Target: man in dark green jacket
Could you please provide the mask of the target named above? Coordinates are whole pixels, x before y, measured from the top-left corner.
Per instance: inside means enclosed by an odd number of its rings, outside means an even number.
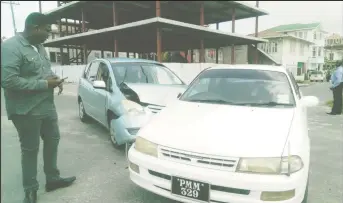
[[[71,185],[77,177],[61,178],[57,165],[57,154],[60,135],[58,123],[58,118],[54,102],[54,88],[58,87],[62,89],[62,80],[52,72],[50,61],[42,44],[48,37],[51,31],[51,23],[46,15],[38,13],[32,13],[26,19],[24,32],[18,34],[2,43],[1,48],[1,85],[4,89],[5,100],[8,119],[12,121],[18,133],[21,146],[22,157],[21,158],[22,167],[23,185],[25,193],[24,203],[35,203],[37,200],[37,192],[39,185],[37,179],[37,162],[40,138],[42,138],[44,145],[43,149],[44,169],[46,177],[46,191],[50,191]]]

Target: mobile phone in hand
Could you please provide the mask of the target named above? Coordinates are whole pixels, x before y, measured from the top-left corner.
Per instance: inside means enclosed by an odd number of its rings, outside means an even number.
[[[69,77],[64,77],[66,78],[61,79],[61,83],[64,82],[65,82],[65,80]]]

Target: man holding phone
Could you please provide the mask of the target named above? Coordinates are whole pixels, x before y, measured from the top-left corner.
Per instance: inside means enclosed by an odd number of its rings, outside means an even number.
[[[24,203],[37,203],[37,192],[39,185],[37,179],[37,163],[40,138],[42,138],[44,144],[43,149],[44,171],[46,178],[46,183],[45,188],[47,192],[63,187],[71,185],[77,177],[61,178],[57,163],[58,146],[60,138],[57,114],[54,101],[54,88],[58,87],[63,90],[62,84],[64,80],[62,80],[52,72],[49,58],[42,44],[48,37],[51,31],[51,23],[47,16],[40,13],[31,13],[26,19],[24,32],[18,34],[2,43],[1,48],[1,84],[4,89],[5,100],[8,119],[12,121],[18,133],[22,153],[21,157],[23,184],[25,194]]]

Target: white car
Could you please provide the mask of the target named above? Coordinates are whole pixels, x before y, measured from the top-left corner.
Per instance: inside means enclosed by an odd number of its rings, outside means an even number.
[[[324,73],[320,71],[315,71],[311,72],[309,77],[311,82],[313,81],[317,81],[324,82],[325,78]]]
[[[319,100],[315,97],[302,95],[292,74],[284,68],[276,66],[250,65],[228,65],[224,67],[214,67],[204,70],[196,77],[177,101],[165,108],[138,132],[136,141],[129,150],[129,163],[130,179],[136,184],[143,188],[152,192],[171,199],[187,203],[200,202],[223,203],[260,203],[264,202],[293,203],[307,202],[310,155],[310,140],[308,135],[307,112],[306,107],[317,105]]]

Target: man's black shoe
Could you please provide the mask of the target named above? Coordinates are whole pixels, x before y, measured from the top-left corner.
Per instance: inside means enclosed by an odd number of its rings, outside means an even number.
[[[37,191],[28,191],[30,192],[25,192],[25,197],[23,203],[36,203],[37,201]]]
[[[72,177],[64,178],[60,178],[60,179],[49,182],[47,182],[45,188],[47,192],[53,191],[57,189],[67,187],[71,185],[76,179],[76,177],[74,176]]]
[[[342,113],[338,113],[331,112],[326,114],[330,115],[340,115]]]

